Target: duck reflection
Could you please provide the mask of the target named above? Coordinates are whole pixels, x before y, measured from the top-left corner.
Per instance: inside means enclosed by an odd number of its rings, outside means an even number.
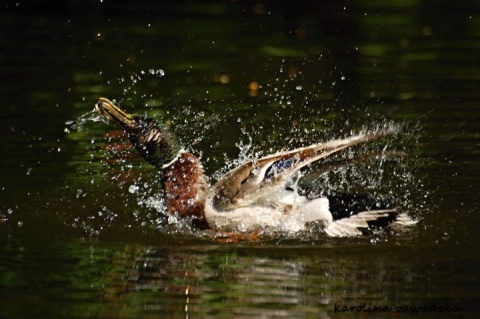
[[[347,301],[357,303],[363,300],[378,304],[393,303],[412,296],[410,290],[403,296],[393,287],[385,287],[383,282],[402,282],[413,290],[415,271],[410,268],[389,263],[387,258],[382,257],[374,263],[361,257],[332,255],[331,249],[326,249],[328,256],[321,257],[307,249],[296,253],[296,258],[276,256],[275,249],[261,250],[255,248],[243,247],[232,252],[226,251],[229,246],[216,246],[206,247],[202,245],[198,250],[194,247],[180,248],[137,248],[128,246],[122,251],[117,252],[112,261],[112,267],[108,272],[104,293],[104,301],[108,304],[107,311],[110,315],[112,311],[127,314],[131,311],[147,316],[161,313],[171,317],[182,317],[189,318],[215,316],[224,318],[233,317],[237,318],[250,317],[260,318],[283,317],[289,318],[300,317],[310,314],[318,318],[329,318],[333,312],[335,304],[343,304]],[[298,259],[298,253],[304,256]]]
[[[222,253],[210,254],[162,249],[137,249],[127,246],[124,251],[117,253],[113,261],[115,266],[109,274],[104,297],[106,302],[116,309],[127,309],[131,305],[136,305],[135,309],[141,309],[142,313],[160,312],[177,317],[181,314],[186,317],[213,314],[223,317],[248,315],[263,316],[279,315],[288,317],[297,312],[305,302],[303,273],[304,267],[302,263],[279,260],[272,261],[268,258],[244,256]],[[143,306],[137,307],[140,302]]]

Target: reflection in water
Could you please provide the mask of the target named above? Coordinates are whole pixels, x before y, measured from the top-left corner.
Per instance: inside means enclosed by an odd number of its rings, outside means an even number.
[[[305,300],[302,277],[303,264],[281,260],[272,260],[268,258],[246,257],[240,257],[235,255],[199,254],[197,252],[183,253],[149,250],[143,255],[136,256],[134,269],[127,269],[126,286],[122,287],[122,292],[114,291],[116,296],[121,295],[123,304],[127,299],[131,302],[138,298],[146,297],[144,310],[160,310],[164,313],[177,313],[185,312],[185,316],[203,314],[215,314],[221,317],[251,315],[264,317],[277,316],[291,317],[304,311]]]
[[[442,287],[433,283],[451,266],[452,262],[430,262],[417,257],[407,259],[411,251],[403,249],[393,253],[384,247],[360,246],[353,248],[340,245],[338,248],[318,247],[295,248],[301,250],[303,257],[281,256],[284,250],[277,247],[263,248],[235,247],[229,253],[223,248],[202,246],[200,252],[195,246],[155,248],[139,248],[128,246],[116,252],[105,266],[106,271],[102,288],[105,305],[101,311],[104,315],[126,314],[148,316],[157,313],[179,317],[183,314],[184,318],[214,316],[224,318],[250,316],[264,318],[280,317],[289,318],[309,316],[328,318],[335,313],[335,305],[350,306],[366,304],[371,307],[390,307],[393,316],[397,306],[430,306],[435,303],[441,304],[446,303],[466,310],[470,305],[465,296],[472,291],[454,292],[455,287]]]
[[[235,255],[199,254],[195,251],[187,252],[171,252],[163,250],[141,250],[134,253],[133,267],[125,269],[125,285],[108,291],[108,301],[113,305],[119,302],[123,305],[141,301],[146,312],[159,310],[163,313],[178,314],[184,311],[185,316],[202,314],[203,315],[214,314],[220,317],[228,317],[250,315],[265,317],[273,316],[291,317],[299,312],[304,306],[305,302],[302,277],[304,267],[302,263],[253,257],[242,257]]]
[[[335,312],[336,306],[348,307],[365,305],[392,308],[388,315],[400,315],[395,312],[397,306],[417,307],[447,304],[460,310],[458,314],[466,316],[473,313],[475,302],[472,296],[478,295],[478,277],[472,274],[471,267],[478,269],[478,262],[459,258],[438,258],[440,254],[424,255],[392,238],[393,244],[372,244],[336,240],[326,244],[305,245],[297,243],[293,246],[263,243],[224,246],[196,240],[186,240],[184,236],[180,243],[164,240],[163,246],[131,246],[67,243],[51,245],[38,243],[44,249],[36,251],[31,244],[24,252],[4,247],[0,248],[3,266],[10,265],[22,270],[3,272],[0,276],[1,287],[0,314],[6,318],[32,317],[39,318],[74,317],[78,316],[112,318],[154,318],[160,315],[176,318],[216,317],[225,318],[292,318],[301,317],[330,318],[341,314]],[[36,276],[36,269],[41,266],[44,270],[41,277]],[[439,316],[436,312],[429,313],[432,317]],[[412,318],[419,315],[408,313]],[[442,281],[446,276],[451,280]]]

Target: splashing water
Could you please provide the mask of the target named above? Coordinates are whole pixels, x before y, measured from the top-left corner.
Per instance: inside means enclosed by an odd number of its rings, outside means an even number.
[[[216,180],[220,179],[223,175],[232,169],[236,167],[240,166],[248,161],[260,158],[263,154],[260,152],[252,153],[253,143],[253,139],[251,134],[246,130],[242,127],[241,132],[248,138],[248,142],[241,140],[235,144],[239,151],[238,157],[235,159],[229,159],[224,152],[225,167],[222,168],[214,173],[212,177]]]
[[[337,161],[346,161],[346,165],[315,175],[315,167],[308,171],[300,179],[321,189],[327,189],[337,192],[357,193],[358,191],[375,195],[381,194],[394,195],[399,198],[407,212],[411,212],[415,208],[412,190],[420,183],[412,172],[412,163],[401,156],[394,156],[390,158],[387,154],[392,149],[398,148],[402,151],[412,147],[412,143],[401,144],[409,139],[415,139],[407,129],[392,123],[378,124],[374,129],[362,129],[363,133],[377,129],[384,129],[390,131],[393,135],[379,141],[374,141],[350,150],[321,162],[320,165],[328,165]],[[142,177],[137,178],[127,183],[124,188],[125,196],[132,195],[135,199],[137,208],[130,208],[135,211],[133,218],[135,223],[151,229],[157,229],[162,232],[169,233],[191,234],[203,236],[205,232],[192,228],[191,220],[181,219],[167,212],[162,194],[160,183],[152,181],[157,179],[151,175],[147,180]],[[212,177],[218,179],[229,170],[251,160],[257,159],[263,156],[263,151],[254,151],[252,133],[242,128],[242,134],[247,137],[242,139],[235,144],[239,151],[238,156],[234,159],[225,158],[226,163],[223,168],[215,172]],[[81,129],[83,124],[91,120],[95,122],[99,120],[90,112],[81,116],[80,120],[68,122],[73,127],[77,127]],[[312,239],[319,237],[319,232],[310,232]],[[270,238],[276,238],[279,234],[265,234]],[[376,156],[368,157],[372,150],[376,152]],[[362,160],[362,156],[367,156],[365,160],[356,161],[357,157]],[[97,218],[106,218],[106,214]],[[302,188],[301,181],[297,187]],[[87,223],[80,227],[88,227]],[[288,234],[280,234],[280,236],[288,236]]]
[[[267,106],[278,111],[274,114],[288,120],[280,123],[296,123],[289,127],[273,123],[271,132],[263,128],[263,124],[254,124],[250,130],[241,127],[243,137],[234,145],[239,149],[238,157],[231,159],[224,153],[224,165],[211,176],[215,181],[230,170],[246,162],[283,149],[300,147],[319,142],[379,130],[390,131],[392,135],[380,141],[373,141],[345,151],[318,164],[329,165],[331,161],[343,161],[348,164],[315,175],[315,165],[297,180],[295,186],[301,189],[307,183],[321,189],[327,189],[337,192],[355,193],[359,191],[374,195],[383,194],[396,196],[407,213],[418,210],[422,203],[414,205],[416,198],[415,193],[424,189],[421,181],[414,173],[415,164],[412,158],[397,156],[390,157],[386,155],[393,149],[408,152],[418,147],[418,137],[414,136],[418,130],[409,131],[407,127],[392,122],[372,119],[368,126],[355,126],[348,118],[339,125],[334,125],[334,120],[343,121],[341,117],[327,117],[333,110],[318,103],[315,87],[302,84],[301,71],[285,78],[279,77],[272,83],[265,83],[263,87],[262,98],[258,103],[259,107]],[[134,223],[168,232],[172,231],[191,234],[201,234],[200,230],[192,229],[189,219],[181,219],[167,212],[162,194],[160,183],[146,183],[141,177],[125,183],[123,189],[124,197],[134,197],[135,207],[131,207]],[[226,112],[210,114],[204,110],[198,110],[194,102],[188,100],[180,114],[173,114],[173,122],[180,135],[185,135],[189,146],[198,144],[213,132],[218,124],[224,121]],[[130,73],[126,78],[119,78],[118,84],[125,86],[124,99],[128,101],[132,95],[137,95],[138,83],[148,76],[158,78],[165,76],[163,70],[148,69],[139,73]],[[88,122],[108,122],[93,109],[72,121],[66,121],[65,133],[73,129],[80,131],[84,130]],[[360,163],[354,159],[363,157],[371,151],[379,154]],[[120,170],[127,171],[139,168],[126,165],[124,161]],[[289,108],[293,104],[297,106],[290,112],[280,113],[278,106],[282,109]],[[142,99],[150,98],[157,102],[152,95],[140,94]],[[318,236],[318,232],[313,232],[312,237]],[[260,138],[262,143],[253,140]],[[303,111],[297,113],[298,107]],[[107,215],[101,214],[102,219]]]
[[[108,121],[105,117],[101,115],[94,109],[78,117],[77,119],[73,120],[66,121],[65,124],[68,126],[64,129],[65,133],[70,133],[70,129],[74,129],[78,131],[82,131],[85,127],[85,124],[89,122],[99,122],[108,123]]]

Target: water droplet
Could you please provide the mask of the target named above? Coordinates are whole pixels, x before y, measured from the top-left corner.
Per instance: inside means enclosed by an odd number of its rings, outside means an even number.
[[[302,91],[302,86],[298,85],[297,87],[296,85],[296,89],[300,91],[301,89]]]
[[[138,192],[139,188],[138,186],[134,185],[130,185],[129,189],[127,190],[132,194],[134,194]]]

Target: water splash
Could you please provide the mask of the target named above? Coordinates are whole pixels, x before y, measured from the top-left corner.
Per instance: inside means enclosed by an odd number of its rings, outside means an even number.
[[[212,176],[214,180],[218,180],[226,173],[236,167],[240,166],[249,161],[253,161],[262,157],[264,152],[262,151],[256,151],[254,148],[253,137],[253,133],[249,132],[245,128],[241,128],[241,133],[248,138],[246,142],[244,139],[239,140],[235,145],[239,151],[237,158],[232,159],[228,157],[226,153],[223,154],[225,163],[224,167],[214,172]]]
[[[86,124],[90,122],[99,122],[108,123],[108,121],[105,117],[101,115],[94,109],[84,114],[83,114],[76,119],[67,121],[64,124],[68,126],[64,129],[65,133],[70,133],[70,129],[73,129],[77,131],[83,131],[85,127]]]
[[[167,233],[174,234],[192,235],[199,234],[197,229],[192,226],[192,219],[188,218],[180,218],[178,215],[169,213],[165,204],[164,198],[159,185],[154,183],[143,183],[137,182],[129,186],[129,192],[133,190],[136,195],[138,206],[143,208],[143,212],[135,216],[135,220],[144,227]]]
[[[264,153],[273,153],[282,149],[299,147],[324,140],[339,138],[380,129],[392,130],[392,137],[380,144],[375,141],[343,153],[332,159],[348,161],[372,151],[379,152],[379,156],[358,165],[352,163],[323,174],[308,178],[308,174],[303,178],[307,181],[311,181],[320,188],[343,192],[365,191],[372,194],[386,193],[398,195],[408,209],[416,207],[412,202],[413,189],[418,185],[408,160],[396,158],[392,159],[382,155],[407,141],[400,149],[415,148],[418,144],[411,143],[413,133],[392,122],[373,119],[369,125],[356,126],[348,118],[339,125],[331,125],[335,120],[340,122],[341,119],[323,116],[329,112],[334,115],[334,107],[319,105],[318,100],[321,93],[322,81],[315,87],[303,81],[301,71],[282,67],[289,72],[279,71],[284,74],[273,81],[262,86],[261,99],[257,106],[272,108],[279,119],[287,115],[292,127],[286,128],[281,121],[272,124],[272,130],[275,135],[271,134],[259,124],[249,130],[241,128],[243,136],[235,145],[239,151],[237,158],[230,158],[224,153],[225,165],[214,173],[212,177],[218,179],[229,170],[251,160],[259,159]],[[134,209],[133,220],[145,226],[155,227],[165,231],[192,232],[191,223],[168,213],[162,196],[160,185],[145,184],[140,177],[127,183],[124,192],[136,199],[137,208]],[[198,110],[196,102],[188,101],[187,105],[182,107],[182,112],[173,115],[175,126],[181,134],[191,139],[187,145],[198,144],[210,134],[206,130],[213,132],[218,123],[222,122],[228,112],[210,114]],[[118,79],[118,84],[124,87],[124,99],[128,101],[140,89],[138,83],[150,77],[162,77],[166,74],[161,70],[147,69]],[[105,122],[104,118],[92,110],[73,121],[66,122],[66,132],[73,128],[81,132],[89,122]],[[266,145],[259,146],[255,138],[267,136]],[[138,169],[123,163],[122,170]],[[307,118],[314,118],[309,126],[303,125]],[[141,94],[141,99],[154,97],[151,95]],[[211,104],[206,98],[202,103]],[[331,81],[333,87],[337,81]]]

